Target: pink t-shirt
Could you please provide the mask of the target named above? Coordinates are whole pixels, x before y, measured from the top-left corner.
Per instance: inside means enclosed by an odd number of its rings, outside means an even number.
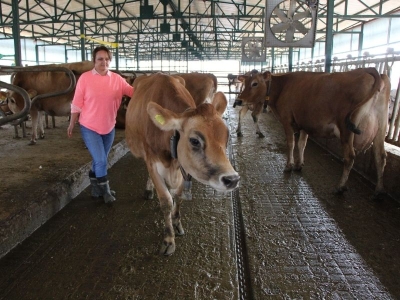
[[[93,69],[82,74],[77,83],[73,100],[71,106],[71,113],[80,113],[79,119],[79,123],[85,127],[94,131],[100,134],[108,134],[115,127],[117,113],[124,95],[132,98],[133,92],[133,87],[126,82],[124,78],[114,72],[108,71],[107,75],[103,76],[99,74]]]

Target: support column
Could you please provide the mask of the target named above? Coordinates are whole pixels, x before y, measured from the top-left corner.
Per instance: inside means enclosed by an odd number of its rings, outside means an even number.
[[[14,50],[15,56],[14,54],[15,60],[15,65],[18,66],[22,66],[21,44],[20,35],[19,19],[19,15],[18,0],[12,0],[12,7],[13,23],[12,28],[14,44]]]
[[[325,52],[325,72],[331,73],[332,60],[333,40],[333,21],[334,5],[334,1],[328,1],[327,10],[326,31]]]

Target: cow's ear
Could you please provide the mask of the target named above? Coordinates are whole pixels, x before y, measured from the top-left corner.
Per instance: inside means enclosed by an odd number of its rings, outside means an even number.
[[[36,90],[30,89],[26,91],[28,92],[28,94],[31,99],[33,98],[38,94]]]
[[[238,75],[237,78],[240,82],[244,82],[246,77],[243,75]]]
[[[181,121],[177,114],[167,109],[165,109],[159,105],[154,102],[149,102],[147,106],[147,113],[149,114],[150,118],[156,126],[162,130],[166,131],[173,130],[179,130],[181,127]]]
[[[222,116],[223,113],[225,112],[228,102],[224,93],[220,92],[216,92],[213,97],[212,104],[215,108],[217,110],[218,114]]]
[[[271,72],[267,71],[263,73],[264,82],[265,81],[270,81],[271,79]]]

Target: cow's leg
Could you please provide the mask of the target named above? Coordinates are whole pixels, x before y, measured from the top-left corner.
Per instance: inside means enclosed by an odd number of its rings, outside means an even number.
[[[267,107],[268,109],[268,100],[265,100],[263,104],[263,113],[267,113],[268,112]]]
[[[258,138],[263,138],[265,137],[261,131],[259,127],[258,121],[262,111],[263,105],[263,103],[258,103],[255,107],[252,113],[253,122],[255,123],[256,129],[256,134],[260,137]]]
[[[147,167],[151,178],[153,183],[156,190],[159,201],[161,210],[164,218],[164,237],[162,245],[160,250],[160,254],[165,255],[170,255],[174,253],[175,249],[175,234],[172,219],[173,200],[171,195],[169,192],[164,180],[157,171],[156,165],[146,160]]]
[[[45,113],[43,112],[39,112],[38,115],[38,121],[37,121],[39,129],[39,137],[40,139],[44,139],[45,138],[44,127],[43,121],[43,117]]]
[[[241,129],[241,127],[242,121],[249,108],[248,109],[248,105],[244,105],[240,110],[239,113],[239,117],[238,124],[236,132],[238,137],[244,136],[243,135]]]
[[[18,125],[14,125],[14,134],[13,138],[15,139],[19,139],[20,137],[18,131]]]
[[[293,130],[290,126],[286,126],[284,129],[285,131],[287,142],[287,162],[284,172],[291,172],[294,166],[294,157],[293,153],[295,144],[295,138]]]
[[[182,191],[183,191],[183,182],[178,189],[176,191],[176,197],[174,197],[175,200],[172,215],[172,222],[175,230],[175,234],[179,236],[181,236],[185,234],[184,229],[181,222],[180,209],[181,206],[184,199]]]
[[[23,138],[27,137],[26,128],[26,121],[23,121],[21,124]]]
[[[168,194],[163,194],[162,196],[157,192],[159,199],[160,203],[160,207],[164,217],[164,237],[162,245],[161,244],[160,254],[167,255],[167,256],[173,254],[175,251],[175,235],[174,228],[172,222],[172,214],[173,202],[172,197]]]
[[[49,114],[45,113],[45,126],[46,124],[45,128],[48,129],[49,128],[48,121],[48,115]]]
[[[383,184],[383,176],[384,170],[386,163],[387,154],[384,147],[384,135],[378,131],[378,133],[373,142],[373,151],[375,163],[377,174],[377,182],[374,194],[374,198],[378,198],[383,194],[385,194],[385,192]]]
[[[191,184],[191,180],[187,186],[184,183],[181,173],[177,164],[176,165],[172,164],[168,170],[168,175],[165,179],[169,187],[169,191],[173,199],[175,200],[172,212],[172,223],[175,231],[175,235],[181,236],[185,233],[181,222],[180,209],[183,200],[188,200],[187,195],[184,194],[184,188],[187,187],[190,194]]]
[[[298,157],[294,167],[295,172],[296,171],[301,171],[301,170],[304,165],[304,151],[307,143],[308,135],[307,133],[302,130],[301,129],[297,144],[298,150]]]
[[[37,136],[37,130],[38,120],[40,117],[40,112],[39,112],[35,109],[31,109],[30,114],[31,115],[32,129],[31,139],[29,145],[34,145],[36,144]]]
[[[352,137],[346,142],[342,142],[344,160],[343,158],[343,162],[344,163],[343,172],[341,178],[337,187],[334,191],[335,194],[341,194],[347,190],[346,184],[351,170],[353,166],[355,157],[355,152],[353,146],[353,139],[354,135],[352,132]]]
[[[144,196],[146,200],[150,200],[154,198],[154,194],[153,189],[154,191],[154,185],[152,180],[150,176],[149,175],[146,185],[145,195]]]

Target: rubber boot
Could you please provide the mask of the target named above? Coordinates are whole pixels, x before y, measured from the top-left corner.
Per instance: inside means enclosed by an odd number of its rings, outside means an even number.
[[[99,187],[101,191],[101,196],[102,194],[105,203],[109,204],[115,201],[116,201],[116,199],[112,194],[109,186],[109,182],[106,176],[102,177],[97,178],[98,183],[98,187]]]
[[[95,173],[91,170],[89,171],[89,175],[91,186],[91,196],[97,198],[101,197],[102,195],[102,191],[99,187],[98,185],[98,181],[96,177],[95,178]]]
[[[89,175],[91,186],[91,196],[97,198],[102,197],[102,191],[98,185],[98,181],[96,177],[94,172],[91,170],[89,171]],[[111,195],[114,196],[116,195],[116,192],[113,190],[109,190],[111,191]]]

